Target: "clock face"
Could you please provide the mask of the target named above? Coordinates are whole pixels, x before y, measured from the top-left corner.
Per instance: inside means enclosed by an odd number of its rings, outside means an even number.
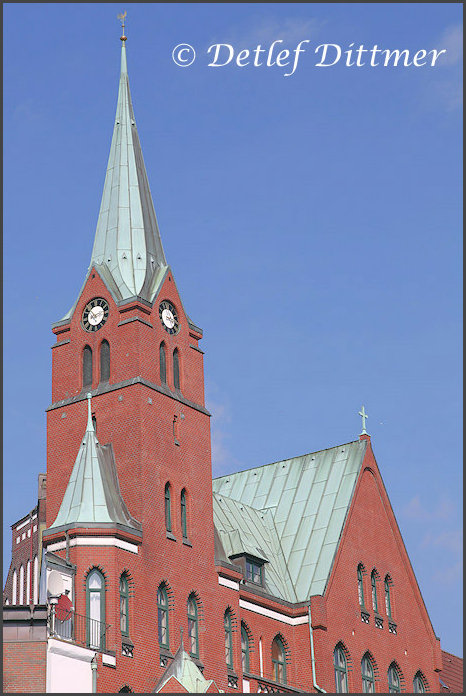
[[[89,332],[94,332],[101,328],[107,320],[109,312],[109,307],[107,301],[102,298],[93,298],[86,306],[83,312],[82,319],[82,325],[85,330]]]
[[[159,314],[162,324],[166,331],[170,334],[174,334],[178,332],[179,328],[179,322],[177,313],[175,308],[172,303],[167,300],[163,300],[159,307]]]

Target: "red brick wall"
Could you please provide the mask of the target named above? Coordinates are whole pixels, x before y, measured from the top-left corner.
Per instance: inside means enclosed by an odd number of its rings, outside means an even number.
[[[45,693],[46,689],[46,641],[38,642],[8,642],[4,643],[3,682],[3,688],[4,692],[22,693]]]

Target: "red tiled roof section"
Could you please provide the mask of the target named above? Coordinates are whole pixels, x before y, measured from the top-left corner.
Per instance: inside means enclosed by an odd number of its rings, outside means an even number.
[[[442,650],[442,658],[443,668],[439,676],[442,682],[448,687],[448,691],[452,693],[459,694],[463,694],[463,659],[452,654]],[[446,691],[443,687],[441,690]]]

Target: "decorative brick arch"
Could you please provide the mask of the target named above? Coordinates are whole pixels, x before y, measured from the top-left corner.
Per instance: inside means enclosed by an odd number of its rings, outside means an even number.
[[[104,579],[104,588],[107,592],[109,584],[108,578],[108,574],[103,567],[99,564],[94,564],[89,566],[83,577],[83,587],[85,591],[86,589],[87,578],[93,570],[98,570],[102,575]]]
[[[131,572],[126,568],[124,568],[120,574],[120,579],[123,575],[124,576],[127,582],[128,586],[128,596],[130,597],[134,597],[135,595],[135,583],[134,578]]]
[[[197,614],[199,622],[204,622],[204,606],[199,594],[196,590],[192,589],[188,594],[187,600],[186,601],[186,605],[191,595],[195,599],[197,606]]]
[[[225,608],[224,617],[228,611],[229,612],[231,617],[231,627],[233,632],[236,632],[238,628],[237,618],[236,614],[230,604]]]
[[[373,670],[374,678],[375,681],[380,681],[380,675],[378,665],[374,657],[370,651],[371,650],[367,650],[363,655],[361,659],[361,664],[364,657],[368,658],[371,664]]]
[[[353,669],[353,661],[350,653],[347,647],[341,638],[335,645],[333,651],[334,652],[337,647],[341,648],[344,654],[346,662],[347,671],[352,673]],[[332,654],[332,665],[333,663],[333,652]]]
[[[387,680],[388,678],[388,672],[392,666],[396,669],[399,679],[401,692],[405,690],[405,679],[402,671],[399,665],[396,660],[393,660],[389,665],[388,669],[387,670]]]
[[[415,674],[413,680],[417,678],[415,677],[419,677],[423,685],[426,692],[430,691],[429,684],[424,674],[421,670],[418,670]],[[400,681],[401,683],[401,678]]]
[[[241,627],[244,628],[248,637],[249,645],[249,651],[250,653],[254,652],[254,641],[252,632],[247,622],[243,619],[242,621],[241,619]]]
[[[157,584],[157,591],[162,586],[165,590],[167,595],[168,601],[168,607],[169,611],[173,611],[175,607],[175,597],[174,592],[168,580],[164,579]]]
[[[287,665],[291,663],[291,650],[288,642],[281,632],[278,632],[274,637],[272,641],[271,646],[272,647],[273,642],[278,638],[281,642],[283,646],[285,654],[285,661]]]

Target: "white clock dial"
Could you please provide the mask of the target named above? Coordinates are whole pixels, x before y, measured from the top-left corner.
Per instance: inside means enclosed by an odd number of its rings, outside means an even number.
[[[165,325],[170,329],[174,327],[175,323],[175,319],[170,309],[163,309],[162,314],[162,320]]]
[[[88,318],[89,323],[94,326],[98,325],[103,319],[104,317],[104,311],[102,307],[98,306],[93,308],[92,308],[89,313]]]
[[[159,315],[162,325],[167,332],[172,335],[178,333],[180,326],[177,311],[175,307],[171,302],[167,300],[163,300],[159,307]]]

